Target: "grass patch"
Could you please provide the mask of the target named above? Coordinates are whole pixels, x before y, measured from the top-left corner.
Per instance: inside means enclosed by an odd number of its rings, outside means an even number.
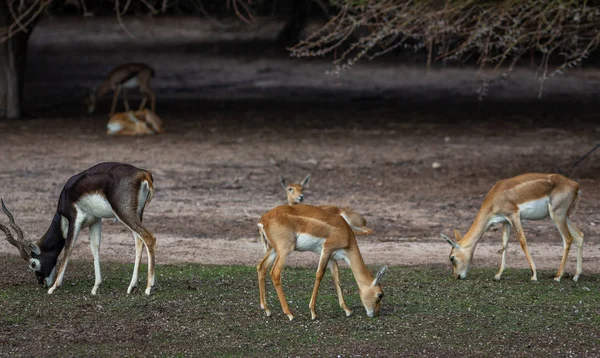
[[[285,292],[296,319],[290,323],[283,314],[271,283],[267,285],[269,305],[275,316],[267,318],[259,307],[256,273],[253,267],[211,266],[194,264],[158,266],[156,292],[150,297],[143,296],[143,289],[128,297],[126,293],[133,265],[110,263],[102,264],[104,281],[97,297],[90,294],[94,279],[92,263],[75,261],[68,269],[64,287],[51,296],[35,285],[35,280],[17,257],[2,256],[0,262],[0,355],[121,356],[339,356],[441,355],[450,353],[470,356],[512,354],[537,356],[544,355],[600,355],[600,279],[596,276],[583,276],[578,284],[566,279],[558,284],[552,280],[553,272],[539,272],[540,282],[531,284],[527,270],[510,270],[500,282],[493,281],[494,269],[474,269],[467,281],[455,281],[443,267],[391,267],[384,280],[385,295],[381,318],[367,318],[358,296],[357,288],[349,269],[342,269],[345,298],[355,314],[346,318],[338,303],[329,274],[324,279],[317,304],[319,319],[311,322],[308,307],[315,269],[285,268],[283,280]]]

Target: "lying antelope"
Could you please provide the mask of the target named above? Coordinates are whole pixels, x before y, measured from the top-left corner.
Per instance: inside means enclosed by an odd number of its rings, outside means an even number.
[[[161,119],[153,112],[147,109],[142,109],[144,110],[123,112],[114,114],[109,120],[107,124],[107,134],[110,135],[124,136],[147,135],[159,134],[164,132],[163,123]]]
[[[118,96],[123,89],[124,101],[126,111],[130,110],[126,94],[126,90],[130,88],[138,88],[142,94],[143,98],[138,110],[145,108],[146,101],[150,98],[152,112],[155,112],[155,95],[150,86],[150,80],[155,74],[154,69],[148,65],[143,63],[126,63],[113,68],[97,88],[92,90],[86,101],[88,109],[88,113],[93,113],[96,107],[97,101],[106,94],[110,90],[114,91],[110,115],[111,116],[115,113]]]
[[[536,268],[529,252],[520,220],[539,220],[550,217],[557,227],[563,239],[564,249],[563,256],[555,280],[559,282],[563,274],[571,244],[575,240],[577,251],[577,267],[573,280],[577,281],[582,271],[583,241],[583,234],[569,218],[574,211],[578,198],[579,184],[559,174],[544,174],[530,173],[497,182],[488,193],[471,227],[463,238],[458,231],[454,229],[455,241],[441,234],[452,247],[450,254],[450,260],[453,266],[453,273],[456,278],[462,279],[466,277],[477,243],[487,229],[494,223],[503,223],[502,258],[500,268],[494,279],[499,280],[505,269],[508,242],[511,225],[515,230],[521,247],[524,252],[532,272],[531,281],[537,281]]]
[[[388,267],[382,267],[374,278],[371,272],[365,265],[353,232],[347,223],[338,215],[332,214],[318,207],[300,204],[298,205],[284,205],[275,208],[263,215],[258,225],[260,237],[265,249],[265,255],[257,266],[261,307],[265,312],[267,316],[271,315],[266,300],[265,278],[269,266],[273,265],[270,275],[279,298],[283,310],[290,320],[294,318],[285,298],[281,283],[281,276],[286,259],[293,251],[311,251],[321,255],[316,275],[316,279],[309,305],[313,321],[318,317],[315,308],[318,289],[326,268],[330,267],[334,281],[340,305],[348,317],[351,313],[344,300],[340,283],[339,270],[336,260],[344,260],[350,267],[358,285],[361,300],[370,318],[379,314],[383,292],[379,282]]]
[[[8,241],[18,248],[22,258],[26,260],[29,266],[35,273],[40,284],[45,288],[50,287],[48,293],[52,293],[62,285],[63,279],[72,250],[81,230],[89,226],[91,251],[94,258],[95,283],[91,293],[95,295],[101,283],[99,251],[101,236],[102,218],[116,218],[132,231],[135,242],[136,254],[133,275],[127,292],[130,293],[137,287],[139,267],[142,255],[142,246],[145,246],[148,256],[148,280],[145,292],[149,296],[154,285],[155,277],[154,269],[155,255],[155,238],[142,224],[142,217],[145,206],[151,201],[154,193],[152,173],[127,164],[113,163],[101,163],[71,177],[66,183],[60,195],[57,210],[47,231],[38,241],[29,243],[24,240],[22,231],[15,222],[12,215],[2,201],[2,209],[8,217],[10,225],[18,235],[15,240],[8,228],[0,224],[0,228],[5,234]],[[55,282],[54,280],[58,258],[64,247],[65,251]]]
[[[320,208],[333,214],[342,216],[352,229],[357,235],[367,235],[372,234],[373,230],[367,227],[367,221],[363,216],[347,207],[340,207],[332,205],[319,205]],[[286,191],[288,204],[293,205],[302,203],[304,199],[303,191],[310,181],[311,176],[310,174],[300,183],[294,183],[286,184],[284,177],[280,175],[280,182],[282,186]]]

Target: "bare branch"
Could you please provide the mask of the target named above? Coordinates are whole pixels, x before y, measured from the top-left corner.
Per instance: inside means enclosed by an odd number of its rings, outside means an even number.
[[[600,4],[587,1],[555,1],[539,0],[521,1],[507,0],[495,1],[473,0],[450,1],[432,0],[382,0],[372,1],[338,0],[340,7],[339,13],[320,29],[289,50],[296,57],[319,56],[336,52],[333,62],[337,68],[347,68],[363,57],[371,59],[399,47],[424,52],[426,63],[428,67],[435,61],[466,62],[475,57],[481,71],[489,68],[503,79],[509,74],[525,53],[532,52],[542,55],[542,60],[536,69],[542,95],[544,81],[573,67],[580,66],[590,53],[600,46]],[[563,63],[557,63],[556,59],[563,57]],[[510,70],[503,70],[508,65]]]

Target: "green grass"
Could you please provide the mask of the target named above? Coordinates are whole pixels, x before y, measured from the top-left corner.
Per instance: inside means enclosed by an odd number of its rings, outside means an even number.
[[[49,295],[35,284],[33,276],[17,257],[0,256],[0,355],[117,356],[389,356],[458,354],[472,356],[507,354],[523,356],[560,355],[600,355],[600,279],[597,275],[583,276],[577,284],[567,277],[560,284],[553,281],[553,272],[538,272],[539,283],[530,283],[527,270],[509,270],[500,282],[493,281],[494,269],[474,269],[466,281],[455,281],[445,267],[391,267],[384,280],[385,297],[381,317],[372,319],[367,317],[361,305],[356,286],[349,269],[342,269],[345,297],[354,314],[347,318],[338,305],[329,273],[323,282],[317,304],[319,320],[311,321],[308,304],[314,279],[314,269],[286,268],[283,279],[284,289],[296,318],[292,323],[283,314],[271,283],[267,285],[268,299],[273,316],[267,318],[259,307],[256,271],[251,267],[192,265],[158,266],[156,292],[150,297],[143,296],[143,289],[130,296],[125,295],[133,264],[102,264],[104,281],[96,297],[90,294],[94,279],[92,262],[75,262],[69,266],[64,286],[53,295]]]

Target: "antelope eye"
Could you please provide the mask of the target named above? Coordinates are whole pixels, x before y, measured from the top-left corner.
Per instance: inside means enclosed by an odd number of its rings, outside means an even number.
[[[382,293],[378,293],[378,298],[381,299],[383,298],[384,294]]]
[[[288,191],[291,192],[294,190],[292,188],[288,188]]]
[[[451,255],[450,260],[453,264],[455,260],[455,258],[456,257],[452,256]]]

